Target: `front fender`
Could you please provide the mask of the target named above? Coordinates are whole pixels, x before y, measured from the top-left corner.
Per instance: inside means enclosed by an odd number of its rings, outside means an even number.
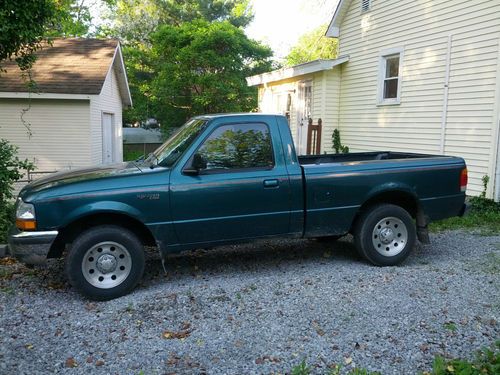
[[[86,216],[92,215],[100,213],[109,213],[126,215],[132,218],[142,222],[144,221],[142,215],[140,211],[134,207],[122,202],[110,201],[101,201],[85,204],[74,209],[62,218],[62,224],[67,225],[82,218]]]

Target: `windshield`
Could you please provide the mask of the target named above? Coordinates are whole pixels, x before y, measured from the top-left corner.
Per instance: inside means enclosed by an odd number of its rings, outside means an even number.
[[[153,165],[153,163],[167,167],[172,167],[199,134],[206,123],[206,120],[198,119],[192,119],[181,127],[162,145],[159,148],[149,155],[146,161]]]

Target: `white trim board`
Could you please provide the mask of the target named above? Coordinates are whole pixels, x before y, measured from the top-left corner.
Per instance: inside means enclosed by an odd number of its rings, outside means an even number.
[[[324,60],[320,59],[287,68],[280,69],[249,77],[246,78],[248,86],[255,86],[272,82],[280,81],[286,79],[300,76],[326,70],[329,70],[336,66],[349,61],[349,56],[342,56],[336,59],[332,59]]]

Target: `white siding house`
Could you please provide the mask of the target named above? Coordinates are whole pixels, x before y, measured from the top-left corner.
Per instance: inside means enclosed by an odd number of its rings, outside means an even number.
[[[348,61],[348,58],[340,58],[333,60],[317,60],[289,68],[282,69],[247,78],[248,85],[259,86],[259,110],[263,112],[282,114],[288,116],[291,129],[296,145],[297,153],[306,154],[306,146],[308,121],[310,117],[315,124],[320,118],[323,122],[323,129],[320,150],[332,151],[331,138],[333,131],[338,125],[338,116],[335,104],[338,100],[338,94],[340,86],[340,65]]]
[[[337,116],[342,141],[351,151],[386,150],[419,152],[463,156],[467,162],[469,171],[468,194],[477,195],[483,190],[481,179],[486,175],[490,177],[486,196],[500,200],[500,151],[499,144],[500,110],[500,1],[476,0],[462,1],[452,0],[340,0],[326,35],[339,38],[339,56],[349,56],[349,61],[339,66],[340,84],[336,102],[321,97]]]
[[[19,157],[34,161],[37,172],[51,172],[105,163],[122,162],[122,108],[131,105],[129,89],[119,43],[115,40],[77,39],[56,39],[51,46],[45,46],[38,54],[38,58],[31,73],[37,87],[30,93],[17,67],[12,63],[1,63],[6,72],[0,73],[0,137],[19,147]]]

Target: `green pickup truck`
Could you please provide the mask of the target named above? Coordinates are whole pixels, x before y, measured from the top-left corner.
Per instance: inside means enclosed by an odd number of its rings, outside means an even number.
[[[297,156],[287,120],[284,116],[256,114],[201,115],[190,120],[159,148],[144,160],[56,174],[31,183],[20,192],[16,206],[16,224],[9,235],[9,252],[23,263],[34,265],[65,254],[67,275],[71,284],[86,296],[98,300],[112,299],[130,292],[142,277],[145,265],[144,246],[156,246],[164,263],[169,253],[248,241],[260,238],[287,237],[300,238],[339,237],[352,232],[358,252],[376,266],[398,265],[409,255],[417,240],[428,243],[427,225],[431,221],[463,214],[468,171],[463,158],[394,152],[377,152]]]

